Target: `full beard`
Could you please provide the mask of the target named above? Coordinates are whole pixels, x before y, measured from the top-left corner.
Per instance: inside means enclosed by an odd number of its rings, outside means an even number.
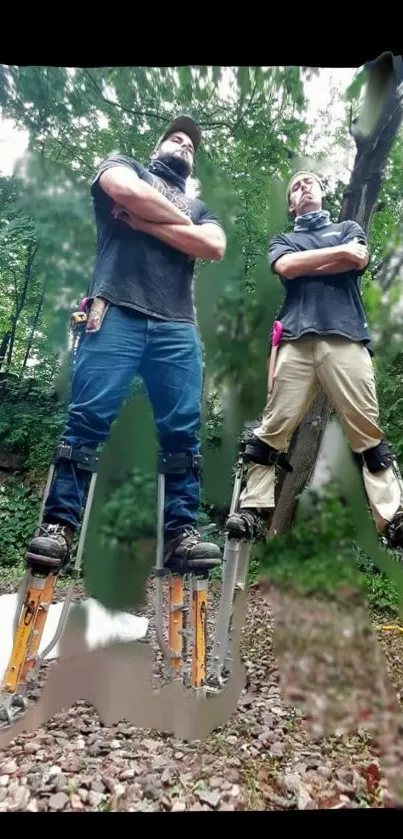
[[[170,154],[163,154],[158,156],[158,159],[168,167],[176,174],[185,180],[189,176],[190,172],[190,166],[188,161],[186,158],[182,158],[180,155]]]

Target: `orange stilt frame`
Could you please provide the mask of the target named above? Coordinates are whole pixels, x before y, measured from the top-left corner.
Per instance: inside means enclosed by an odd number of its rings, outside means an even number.
[[[80,572],[83,549],[96,481],[98,457],[91,450],[89,458],[86,451],[82,450],[83,458],[88,458],[92,474],[86,500],[76,557],[70,585],[65,598],[62,611],[55,634],[43,652],[38,654],[45,627],[48,611],[51,605],[59,569],[41,569],[39,563],[27,571],[26,582],[22,584],[15,622],[13,645],[8,665],[0,689],[0,718],[5,714],[9,724],[13,719],[12,707],[26,692],[28,676],[36,676],[40,665],[57,642],[64,630],[73,594],[73,590]],[[53,464],[50,471],[39,520],[40,525],[44,506],[54,470]]]
[[[56,578],[53,573],[43,577],[38,575],[32,576],[27,588],[22,611],[19,617],[10,660],[3,680],[2,691],[6,694],[14,694],[21,683],[24,683],[30,671],[34,665],[43,633],[47,615],[47,610],[51,602]]]
[[[192,588],[192,612],[191,625],[193,634],[192,653],[192,670],[191,683],[193,688],[198,689],[203,688],[205,684],[206,674],[206,658],[207,646],[206,642],[207,634],[207,601],[208,583],[207,579],[195,579]]]
[[[63,632],[72,598],[74,585],[79,577],[86,533],[96,484],[99,456],[95,450],[81,447],[77,450],[61,442],[56,449],[53,465],[51,464],[39,514],[38,527],[41,525],[47,497],[52,483],[56,464],[61,460],[73,462],[78,468],[91,473],[74,565],[72,579],[64,602],[61,616],[54,636],[40,656],[39,650],[45,627],[48,609],[51,605],[59,568],[41,567],[40,559],[35,555],[26,554],[28,568],[25,580],[20,589],[17,611],[15,616],[13,646],[8,665],[0,687],[0,719],[5,713],[8,723],[12,721],[13,715],[11,709],[13,704],[25,691],[28,676],[34,675],[41,662],[55,645]],[[86,314],[81,311],[73,313],[71,321],[73,337],[77,337],[77,331],[85,326]]]
[[[171,652],[171,665],[175,677],[180,677],[183,664],[183,618],[184,596],[184,581],[182,575],[173,575],[170,580],[170,584],[169,588],[170,596],[169,629],[169,644]]]

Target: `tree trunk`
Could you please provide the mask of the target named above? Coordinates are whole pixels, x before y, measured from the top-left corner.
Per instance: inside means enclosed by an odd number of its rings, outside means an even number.
[[[5,333],[4,334],[0,344],[0,371],[1,371],[5,357],[6,356],[10,338],[11,336],[11,330],[9,330]]]
[[[18,323],[21,314],[25,305],[26,298],[30,280],[32,275],[32,271],[33,265],[37,251],[37,246],[30,243],[27,250],[27,255],[24,274],[23,286],[20,295],[16,286],[16,300],[15,311],[11,318],[11,328],[7,354],[6,366],[7,372],[9,369],[11,364]]]
[[[311,408],[291,439],[288,455],[294,469],[293,473],[283,472],[281,483],[277,490],[278,500],[270,524],[270,533],[277,534],[287,531],[291,527],[299,495],[311,479],[315,467],[317,456],[326,426],[331,413],[325,394],[320,393],[312,404]]]
[[[356,221],[368,232],[372,212],[382,185],[384,168],[391,148],[396,138],[402,118],[403,80],[403,60],[386,53],[368,66],[368,81],[366,97],[360,119],[349,128],[356,144],[356,156],[350,181],[344,193],[338,221],[350,219]],[[294,468],[294,473],[283,476],[277,504],[270,524],[270,533],[278,534],[288,531],[293,521],[297,504],[297,496],[309,482],[313,473],[323,436],[330,414],[329,404],[324,394],[320,392],[292,437],[289,449],[291,462]],[[366,120],[366,114],[380,113],[371,130],[364,132],[363,124]]]
[[[34,319],[26,351],[21,369],[19,378],[21,379],[25,370],[32,346],[35,332],[38,324],[39,318],[42,310],[48,278],[48,274],[44,281],[38,305]]]

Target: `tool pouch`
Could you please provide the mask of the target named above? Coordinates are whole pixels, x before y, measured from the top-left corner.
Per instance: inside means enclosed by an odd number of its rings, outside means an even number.
[[[95,297],[90,306],[87,317],[86,333],[92,333],[99,332],[106,314],[110,306],[110,302],[101,297]]]

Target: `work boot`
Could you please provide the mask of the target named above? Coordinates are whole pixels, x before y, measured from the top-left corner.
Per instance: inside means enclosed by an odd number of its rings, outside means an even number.
[[[253,508],[242,508],[237,512],[232,514],[227,519],[225,528],[230,538],[239,539],[250,541],[253,539],[256,541],[265,541],[267,537],[267,525],[265,516],[259,509]]]
[[[44,523],[40,526],[38,531],[29,543],[26,558],[28,564],[39,565],[57,569],[65,565],[69,558],[69,553],[74,536],[74,532],[66,525]]]
[[[385,529],[384,536],[392,548],[403,548],[403,509],[399,508],[392,521],[387,526]]]
[[[220,549],[216,544],[202,541],[202,537],[195,527],[187,527],[181,534],[165,544],[164,557],[164,566],[179,573],[201,573],[206,572],[220,566],[222,561]]]

